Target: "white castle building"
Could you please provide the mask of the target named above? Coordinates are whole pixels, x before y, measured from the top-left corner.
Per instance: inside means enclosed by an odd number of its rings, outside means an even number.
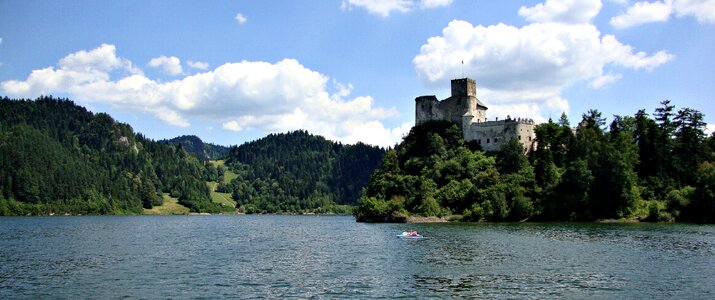
[[[454,122],[462,128],[464,141],[476,141],[484,151],[499,151],[501,146],[514,138],[523,145],[525,152],[530,151],[535,139],[535,122],[531,119],[513,118],[509,116],[504,120],[498,120],[488,121],[486,115],[487,107],[477,98],[475,80],[467,78],[451,80],[451,96],[441,101],[433,95],[416,97],[416,124],[432,120],[444,120]]]

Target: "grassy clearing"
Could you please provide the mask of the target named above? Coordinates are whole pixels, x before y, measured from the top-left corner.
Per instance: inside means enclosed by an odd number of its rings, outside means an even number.
[[[188,214],[190,209],[178,203],[178,199],[170,197],[167,193],[163,193],[163,204],[160,206],[156,206],[151,209],[143,209],[143,214],[156,215],[167,215]]]
[[[232,198],[230,193],[220,193],[215,191],[218,184],[217,182],[206,182],[211,192],[211,197],[213,202],[222,204],[229,207],[235,207],[236,203]],[[223,182],[228,183],[232,180],[238,176],[230,170],[226,170],[224,174],[224,178]],[[210,161],[210,163],[216,167],[221,166],[225,166],[223,160]]]
[[[235,207],[236,203],[232,198],[231,194],[229,193],[220,193],[215,191],[216,187],[217,187],[218,183],[214,182],[207,182],[207,184],[211,192],[211,197],[213,202],[218,203],[220,203],[226,206],[233,207]]]
[[[229,169],[228,168],[224,174],[224,178],[223,183],[228,183],[232,180],[239,176],[233,172]],[[224,166],[225,168],[225,161],[223,160],[213,160],[208,162],[213,165],[215,167]]]

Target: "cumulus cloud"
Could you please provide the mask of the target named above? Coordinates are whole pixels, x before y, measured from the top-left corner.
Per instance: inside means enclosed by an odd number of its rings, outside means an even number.
[[[0,83],[2,91],[11,96],[31,98],[44,94],[66,93],[80,103],[104,103],[118,109],[147,112],[164,122],[175,126],[188,127],[192,118],[208,120],[230,131],[242,131],[255,130],[266,133],[304,129],[331,139],[350,143],[360,141],[371,144],[387,146],[393,145],[410,127],[386,128],[381,122],[397,115],[396,108],[377,108],[371,96],[351,96],[352,86],[338,83],[318,72],[307,68],[294,59],[285,59],[275,63],[247,61],[223,64],[215,69],[166,82],[148,78],[129,61],[117,56],[114,45],[103,45],[93,50],[75,52],[60,60],[57,66],[33,71],[25,80],[8,80]]]
[[[452,0],[419,0],[421,1],[413,0],[344,0],[341,5],[341,10],[349,10],[353,7],[357,7],[365,9],[370,13],[384,17],[388,17],[393,11],[403,13],[409,12],[418,7],[422,9],[428,9],[446,6],[449,6],[452,2]]]
[[[160,68],[165,74],[174,76],[182,74],[183,72],[180,59],[173,56],[169,57],[161,55],[160,57],[154,58],[149,61],[148,66],[158,68]]]
[[[533,23],[520,28],[503,24],[487,26],[474,26],[468,22],[456,20],[449,23],[440,36],[430,37],[413,60],[418,75],[426,85],[436,87],[463,73],[477,80],[480,97],[490,104],[490,115],[504,105],[513,110],[524,112],[521,116],[534,116],[549,113],[545,108],[560,109],[568,108],[568,102],[561,98],[562,91],[577,81],[587,81],[592,88],[600,88],[619,79],[622,75],[609,71],[618,67],[636,70],[651,70],[671,60],[674,56],[664,51],[649,55],[644,52],[636,52],[631,46],[623,44],[611,35],[603,36],[593,24]]]
[[[206,70],[209,68],[209,64],[205,62],[188,60],[187,63],[188,66],[195,69],[202,70]]]
[[[715,23],[715,0],[670,0],[665,3],[671,3],[675,11],[676,16],[680,17],[687,16],[694,16],[699,22],[704,23]]]
[[[610,24],[616,28],[621,29],[652,22],[663,22],[668,20],[672,14],[678,17],[693,16],[701,23],[715,23],[715,0],[666,0],[664,1],[648,2],[646,1],[638,2],[627,8],[626,12],[620,15],[611,18]]]
[[[526,18],[526,20],[533,22],[553,22],[578,24],[583,23],[589,23],[600,11],[602,4],[600,0],[546,0],[546,3],[540,3],[532,7],[521,7],[518,12],[519,15]]]
[[[7,93],[23,97],[29,97],[61,91],[71,92],[79,86],[98,86],[109,80],[110,73],[117,72],[129,73],[133,76],[126,77],[130,79],[134,76],[143,77],[142,72],[129,61],[116,56],[116,50],[114,45],[103,44],[99,47],[90,51],[82,50],[69,55],[60,60],[57,69],[50,67],[32,71],[25,81],[11,80],[2,82],[0,86]]]
[[[242,14],[241,13],[237,13],[235,17],[235,20],[241,25],[246,23],[247,22],[247,18]]]
[[[610,23],[613,27],[621,29],[644,23],[667,21],[672,11],[671,7],[661,2],[638,2],[628,8],[625,14],[619,15],[611,18]]]

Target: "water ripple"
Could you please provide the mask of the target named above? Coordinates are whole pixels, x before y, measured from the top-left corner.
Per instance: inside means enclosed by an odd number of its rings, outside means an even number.
[[[715,227],[674,224],[395,224],[356,224],[351,217],[295,216],[119,216],[113,217],[0,218],[0,298],[296,298],[478,298],[713,298],[715,287]],[[394,234],[415,228],[430,238],[421,240],[397,239]]]

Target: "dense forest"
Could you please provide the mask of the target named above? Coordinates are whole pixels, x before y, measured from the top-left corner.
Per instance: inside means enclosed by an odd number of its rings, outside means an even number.
[[[0,102],[0,215],[51,214],[108,214],[141,213],[143,209],[162,204],[162,193],[167,193],[179,199],[179,203],[196,212],[218,212],[223,209],[211,200],[208,188],[204,180],[206,166],[182,147],[155,142],[135,133],[129,125],[117,122],[105,113],[94,114],[68,100],[44,97],[34,100],[15,100],[4,97]]]
[[[261,139],[231,148],[225,164],[238,176],[228,184],[222,184],[217,187],[220,192],[231,193],[239,208],[246,212],[281,212],[312,211],[319,212],[334,211],[341,212],[335,205],[355,205],[372,172],[377,168],[385,153],[384,149],[363,144],[345,145],[327,140],[320,136],[312,135],[305,131],[300,130],[284,134],[272,134]]]
[[[596,109],[586,112],[574,130],[565,114],[556,124],[551,120],[536,127],[536,147],[526,156],[516,139],[506,143],[498,153],[483,153],[477,146],[463,143],[461,129],[449,122],[432,122],[414,127],[397,147],[387,153],[380,168],[373,175],[355,213],[357,221],[404,221],[409,215],[428,216],[449,216],[467,221],[590,221],[602,219],[636,219],[644,221],[658,221],[715,222],[715,134],[706,138],[702,112],[688,108],[678,110],[666,100],[655,111],[652,117],[642,109],[633,116],[615,116],[607,127],[606,120]]]
[[[229,148],[224,146],[217,145],[209,143],[204,143],[199,137],[192,135],[185,135],[167,140],[160,140],[157,142],[175,145],[180,145],[189,152],[195,154],[200,161],[205,162],[209,160],[216,160],[223,159],[228,154]]]
[[[449,216],[467,221],[589,221],[601,219],[636,219],[647,221],[715,222],[715,135],[706,136],[702,112],[687,108],[678,110],[666,100],[650,115],[642,110],[631,116],[614,116],[609,124],[597,110],[588,111],[574,129],[565,114],[556,122],[550,121],[536,126],[536,147],[525,156],[518,141],[507,142],[498,153],[484,153],[477,145],[463,142],[460,127],[448,122],[431,122],[415,127],[396,148],[388,151],[363,144],[343,145],[303,131],[270,135],[259,140],[228,148],[204,143],[196,137],[186,136],[166,141],[154,141],[134,132],[129,125],[117,122],[107,114],[90,112],[68,100],[44,97],[33,100],[16,100],[5,97],[0,100],[0,215],[51,214],[112,214],[141,213],[143,209],[162,204],[164,194],[170,195],[194,212],[218,212],[235,210],[213,202],[207,181],[217,181],[217,192],[228,193],[242,212],[339,212],[350,206],[359,204],[354,213],[359,221],[402,221],[409,216]],[[224,155],[226,168],[207,162]]]

